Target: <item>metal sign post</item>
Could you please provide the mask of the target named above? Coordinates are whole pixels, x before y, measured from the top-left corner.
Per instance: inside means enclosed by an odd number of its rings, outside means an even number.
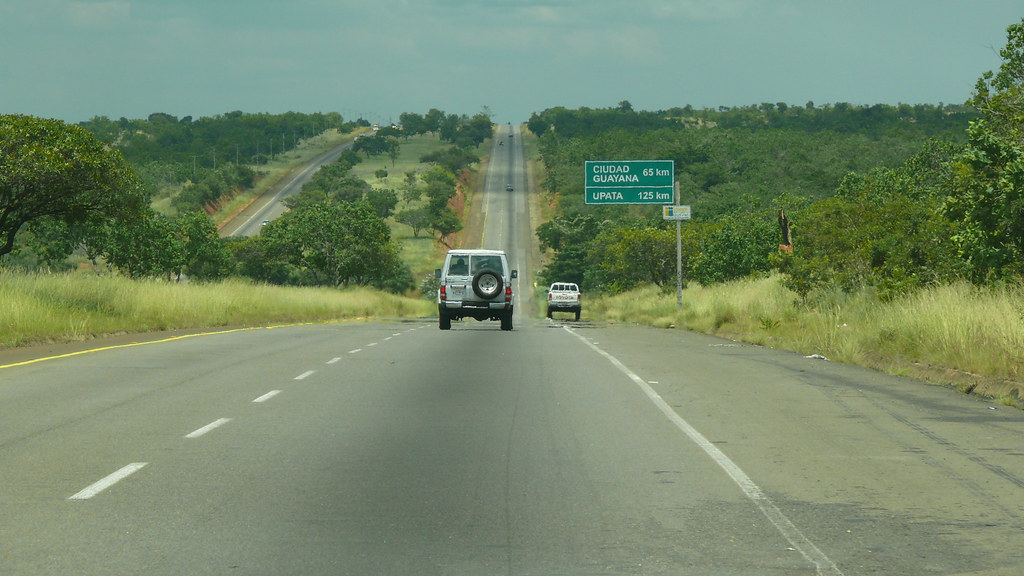
[[[674,220],[676,223],[677,259],[676,257],[677,285],[677,309],[682,310],[682,265],[681,242],[681,222],[684,220],[691,220],[691,214],[690,206],[682,206],[678,205],[679,197],[679,186],[678,182],[674,182],[674,195],[677,205],[671,206],[663,206],[663,220]]]
[[[681,220],[676,220],[676,230],[677,252],[676,266],[677,278],[677,311],[682,311],[682,265],[681,242]],[[674,192],[674,201],[677,206],[679,202],[679,186],[678,182],[674,182],[673,188]]]

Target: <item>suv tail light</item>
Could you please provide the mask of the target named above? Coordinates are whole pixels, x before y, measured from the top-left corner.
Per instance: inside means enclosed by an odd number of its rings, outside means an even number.
[[[442,284],[439,289],[440,296],[440,300],[442,301],[446,301],[446,289],[445,285]]]
[[[505,286],[505,301],[506,303],[511,302],[512,298],[512,290],[510,285]]]

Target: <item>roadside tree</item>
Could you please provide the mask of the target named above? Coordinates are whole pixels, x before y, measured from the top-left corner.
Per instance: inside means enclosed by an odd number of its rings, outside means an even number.
[[[395,215],[395,220],[400,223],[409,226],[412,230],[414,237],[419,237],[419,233],[423,230],[429,228],[432,221],[432,216],[427,206],[407,209],[399,212]]]
[[[0,120],[0,257],[9,253],[15,248],[15,236],[25,225],[41,218],[50,218],[71,227],[89,220],[105,221],[135,218],[148,207],[148,199],[134,173],[120,153],[109,148],[85,129],[56,120],[19,115],[1,115]]]
[[[968,146],[952,164],[951,190],[945,205],[946,214],[958,225],[952,239],[971,268],[971,277],[975,282],[1024,277],[1024,147],[1021,143],[1024,136],[1024,20],[1007,28],[1008,43],[999,53],[1005,59],[998,73],[987,72],[977,82],[975,94],[970,102],[983,113],[983,119],[973,122],[968,130]]]
[[[676,278],[676,252],[675,231],[664,228],[642,228],[616,227],[607,229],[598,236],[592,244],[593,250],[590,254],[590,259],[593,263],[588,269],[586,279],[587,285],[612,293],[620,293],[649,283],[663,288],[674,285]]]
[[[183,271],[191,280],[218,280],[227,277],[231,271],[231,255],[225,244],[221,239],[214,223],[204,212],[196,211],[181,215],[176,220],[176,235],[181,246],[182,254]]]
[[[266,244],[268,254],[282,256],[292,265],[308,273],[315,284],[336,287],[352,285],[368,285],[387,284],[401,266],[397,251],[392,244],[389,227],[385,221],[376,214],[372,206],[364,202],[345,203],[327,202],[303,203],[265,228],[260,237]]]

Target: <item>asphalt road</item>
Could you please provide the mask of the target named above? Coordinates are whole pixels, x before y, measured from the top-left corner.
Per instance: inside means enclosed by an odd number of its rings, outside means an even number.
[[[464,248],[479,248],[504,250],[509,260],[509,265],[521,273],[514,287],[516,297],[515,321],[534,313],[532,285],[535,270],[533,225],[531,221],[528,197],[528,186],[520,126],[499,125],[492,143],[482,198],[472,206],[484,223],[480,245],[460,246]],[[512,191],[507,190],[507,186],[512,186]]]
[[[26,575],[85,574],[435,574],[439,575],[628,574],[774,575],[827,574],[1019,574],[1021,567],[1024,417],[1016,410],[986,404],[950,391],[847,366],[679,331],[527,319],[509,334],[488,323],[458,323],[446,334],[427,320],[283,327],[194,336],[0,368],[0,573]]]
[[[59,356],[61,349],[0,355],[0,574],[24,575],[556,575],[1017,575],[1024,571],[1024,413],[950,391],[831,362],[681,331],[541,319],[519,312],[515,330],[503,333],[494,322],[461,321],[442,333],[433,319],[309,325],[230,331],[115,345]],[[500,200],[488,183],[485,244],[520,247],[520,194],[506,194],[500,179]]]
[[[253,236],[259,233],[264,221],[276,219],[287,210],[282,200],[299,192],[304,184],[308,182],[322,165],[336,161],[345,149],[350,148],[354,143],[353,139],[326,151],[301,168],[285,177],[277,184],[257,199],[238,215],[224,225],[221,231],[221,236]]]

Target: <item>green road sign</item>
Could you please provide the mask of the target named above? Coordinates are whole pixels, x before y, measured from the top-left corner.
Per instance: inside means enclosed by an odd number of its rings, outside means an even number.
[[[585,161],[585,204],[670,204],[674,202],[674,160],[629,160],[627,161]]]

